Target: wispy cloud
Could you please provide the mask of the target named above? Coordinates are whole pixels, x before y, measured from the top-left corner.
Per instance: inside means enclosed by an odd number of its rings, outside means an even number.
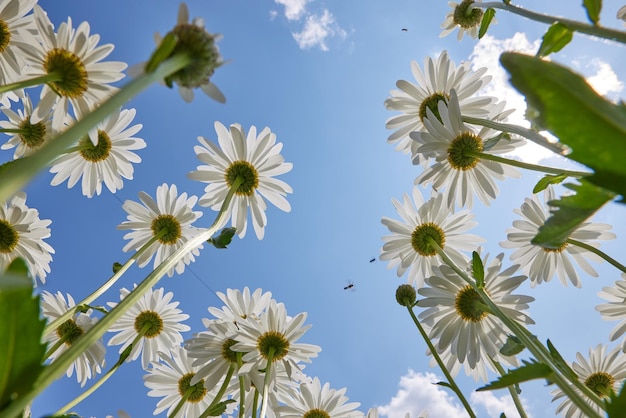
[[[306,4],[311,0],[273,0],[278,4],[285,6],[285,17],[289,20],[299,20],[304,14],[306,10]]]

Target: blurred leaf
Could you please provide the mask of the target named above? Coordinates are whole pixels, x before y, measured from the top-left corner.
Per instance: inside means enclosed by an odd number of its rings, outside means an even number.
[[[154,52],[147,63],[145,67],[145,72],[148,73],[154,72],[161,62],[165,61],[172,53],[177,45],[178,39],[177,35],[172,32],[170,32],[162,39],[160,44]]]
[[[531,243],[546,248],[556,249],[560,248],[571,235],[583,222],[594,214],[597,210],[614,197],[614,194],[583,180],[580,185],[569,183],[563,186],[576,192],[575,194],[562,197],[559,199],[548,202],[549,206],[553,206],[557,209],[551,209],[551,217],[540,227],[537,235],[532,239]]]
[[[0,360],[0,410],[13,400],[30,391],[43,368],[42,364],[46,347],[41,343],[43,331],[45,324],[40,318],[39,296],[32,297],[33,288],[32,280],[21,275],[11,274],[0,275],[0,342]]]
[[[551,342],[548,338],[547,345],[552,358],[559,369],[564,375],[569,376],[570,379],[574,380],[579,379],[577,375],[574,371],[567,363]]]
[[[603,400],[606,406],[607,418],[622,418],[625,416],[626,406],[626,379],[622,384],[619,395],[612,391],[609,396],[609,399],[605,399]]]
[[[525,347],[519,339],[519,338],[513,335],[508,335],[507,340],[504,345],[500,349],[500,353],[505,356],[513,356],[523,351]]]
[[[13,274],[17,276],[23,277],[30,280],[31,278],[29,273],[28,266],[23,258],[19,257],[11,262],[7,268],[5,274]]]
[[[449,389],[453,389],[451,385],[447,382],[443,381],[441,381],[434,383],[437,385],[449,388]]]
[[[486,151],[485,152],[489,150],[494,146],[502,139],[509,140],[510,142],[511,138],[510,133],[506,132],[500,132],[499,134],[495,136],[484,141],[483,146],[483,151]]]
[[[560,65],[533,57],[516,53],[503,53],[500,58],[501,62],[511,75],[511,83],[525,95],[528,104],[539,112],[538,116],[534,121],[557,137],[563,143],[572,148],[572,153],[566,156],[593,169],[595,173],[584,178],[597,185],[626,197],[626,147],[623,142],[626,137],[626,106],[613,104],[597,94],[581,76]]]
[[[221,249],[227,248],[227,246],[231,243],[232,239],[236,232],[236,228],[232,227],[226,227],[228,228],[223,228],[219,235],[214,238],[209,238],[207,241],[215,246],[216,248]]]
[[[225,411],[228,405],[228,404],[236,402],[237,401],[233,399],[229,399],[218,403],[211,408],[212,409],[207,409],[201,416],[200,414],[200,418],[205,418],[211,416],[221,416]]]
[[[480,39],[486,34],[487,30],[495,15],[495,9],[491,8],[489,8],[484,12],[483,16],[479,30],[478,37]]]
[[[553,373],[549,366],[543,363],[539,363],[534,360],[530,362],[522,359],[523,366],[508,372],[496,380],[483,387],[478,388],[476,391],[482,391],[507,388],[508,387],[523,382],[535,379],[539,379],[543,378],[548,379]]]
[[[484,267],[482,261],[477,251],[473,251],[472,256],[472,272],[478,288],[484,288]]]
[[[112,269],[114,274],[118,272],[123,266],[122,264],[118,262],[114,262],[112,266]]]
[[[499,418],[506,418],[506,417],[505,413],[501,413]]]
[[[567,45],[572,40],[573,32],[566,26],[561,23],[557,22],[552,24],[542,38],[542,42],[536,56],[539,57],[543,57],[555,52],[559,51]]]
[[[583,5],[586,11],[587,15],[589,19],[594,25],[598,24],[600,18],[600,14],[602,6],[602,0],[583,0]]]
[[[568,175],[562,174],[557,175],[547,175],[540,179],[533,189],[533,194],[535,194],[546,189],[549,185],[554,184],[558,184],[568,178]]]

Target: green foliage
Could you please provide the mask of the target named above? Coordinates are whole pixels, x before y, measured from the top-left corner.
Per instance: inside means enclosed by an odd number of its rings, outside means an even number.
[[[114,274],[118,272],[123,266],[122,264],[118,262],[114,262],[112,266],[112,270]]]
[[[522,360],[523,365],[520,367],[511,371],[485,386],[478,388],[477,391],[481,391],[501,389],[523,382],[531,380],[544,378],[548,380],[552,376],[553,372],[548,365],[532,360],[531,362],[524,360]]]
[[[542,38],[542,42],[536,56],[539,57],[543,57],[555,52],[559,51],[569,43],[570,43],[573,37],[573,32],[566,26],[561,23],[557,22],[552,25],[549,28]]]
[[[526,348],[519,338],[514,335],[508,335],[507,340],[504,345],[500,348],[499,352],[505,356],[513,356],[518,354]]]
[[[485,152],[489,150],[494,146],[502,139],[504,139],[510,141],[511,137],[509,133],[507,132],[500,132],[499,134],[495,136],[484,141],[483,147],[483,151],[485,151]]]
[[[11,262],[7,268],[5,273],[12,274],[23,277],[30,280],[30,276],[28,266],[23,258],[19,257]]]
[[[232,227],[226,227],[228,228],[223,228],[218,236],[214,238],[209,238],[206,242],[213,244],[216,248],[221,249],[225,249],[231,242],[233,237],[236,232],[236,228]]]
[[[547,342],[547,346],[552,358],[556,365],[563,374],[573,380],[579,379],[577,375],[574,371],[567,363],[560,354],[548,338]]]
[[[145,67],[145,72],[148,73],[154,72],[161,62],[165,61],[172,53],[177,45],[178,39],[177,35],[171,32],[163,38],[160,44],[154,52],[147,63]]]
[[[531,243],[546,248],[551,248],[556,249],[561,247],[569,237],[585,220],[593,215],[597,210],[614,197],[612,193],[583,180],[579,186],[571,183],[565,184],[564,187],[575,191],[575,195],[565,196],[557,200],[553,200],[548,203],[558,209],[551,210],[552,215],[539,230],[538,234],[534,237]]]
[[[606,406],[607,418],[622,418],[625,416],[626,406],[626,381],[624,381],[618,395],[612,390],[608,398],[603,400]]]
[[[225,411],[228,405],[228,404],[236,402],[237,401],[233,399],[229,399],[218,403],[209,409],[208,409],[199,417],[201,418],[205,418],[211,416],[221,416]]]
[[[573,150],[567,157],[585,165],[594,170],[592,175],[585,177],[589,182],[626,197],[626,148],[625,144],[626,132],[626,107],[609,102],[595,92],[580,75],[574,73],[565,67],[533,57],[516,53],[504,53],[499,60],[511,75],[511,83],[526,97],[527,103],[538,111],[537,118],[533,121],[542,128],[550,131]]]
[[[480,39],[485,35],[487,31],[489,26],[495,15],[495,9],[491,8],[489,8],[484,12],[483,16],[479,30],[478,37]]]
[[[0,276],[0,342],[0,404],[0,411],[12,401],[29,392],[43,369],[42,365],[46,347],[41,342],[43,330],[45,325],[44,321],[40,319],[39,296],[32,298],[32,280],[23,272],[19,262],[10,264],[12,271]]]
[[[599,22],[601,9],[602,7],[602,0],[583,0],[583,5],[586,11],[588,17],[591,22],[596,26]]]
[[[472,256],[472,272],[478,288],[484,288],[484,267],[482,261],[477,251],[473,251]]]
[[[568,178],[568,175],[562,174],[557,175],[547,175],[540,179],[533,189],[533,194],[535,194],[546,189],[549,185],[554,184],[559,184],[563,181]]]

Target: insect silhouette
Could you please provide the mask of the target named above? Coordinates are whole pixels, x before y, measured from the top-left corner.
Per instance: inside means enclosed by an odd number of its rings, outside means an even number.
[[[404,32],[407,32],[409,30],[406,28],[402,28],[403,33]]]
[[[372,258],[368,261],[371,263],[377,260],[375,259],[377,258]]]
[[[357,290],[353,287],[355,287],[355,285],[353,281],[348,281],[346,285],[343,289],[346,290],[353,290],[351,291]]]

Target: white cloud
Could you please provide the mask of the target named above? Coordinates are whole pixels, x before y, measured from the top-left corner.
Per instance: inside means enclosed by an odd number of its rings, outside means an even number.
[[[519,417],[519,413],[516,408],[511,397],[507,395],[501,397],[497,397],[491,392],[475,392],[471,394],[471,402],[475,405],[482,405],[486,410],[489,417],[499,417],[501,413],[505,414],[507,418]],[[528,405],[522,397],[522,404],[529,418],[533,417],[528,412]]]
[[[307,16],[304,28],[301,32],[293,33],[293,36],[301,49],[308,49],[315,46],[319,46],[320,49],[324,51],[328,51],[328,47],[325,41],[328,37],[339,36],[343,38],[346,36],[346,32],[336,24],[334,16],[325,8],[321,15],[314,14]]]
[[[596,72],[594,75],[587,78],[587,82],[591,85],[598,94],[606,96],[610,96],[621,92],[624,88],[623,82],[619,80],[615,72],[609,64],[597,58],[590,61],[588,66],[593,68]]]
[[[288,20],[298,20],[304,15],[305,11],[306,5],[310,0],[274,0],[275,3],[283,5],[285,8],[285,15]]]

